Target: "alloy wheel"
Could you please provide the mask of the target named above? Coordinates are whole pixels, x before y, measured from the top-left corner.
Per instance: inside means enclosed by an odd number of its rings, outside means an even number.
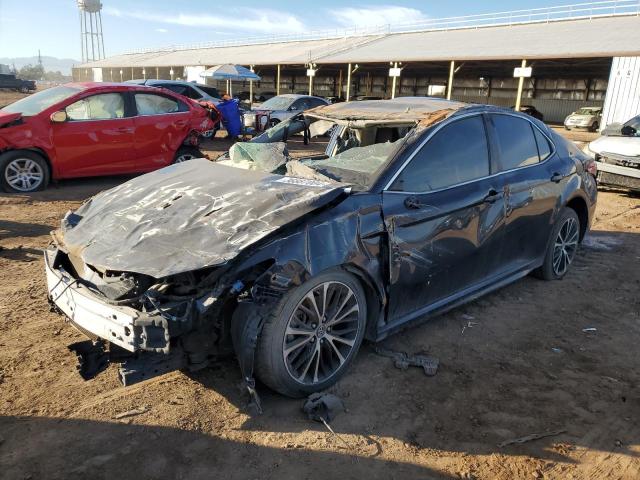
[[[41,166],[34,160],[27,158],[17,158],[8,163],[5,169],[4,174],[7,184],[17,191],[26,192],[34,191],[42,184],[44,177],[44,172]]]
[[[579,231],[578,222],[573,218],[568,218],[563,224],[559,231],[554,245],[553,258],[553,269],[554,273],[558,278],[565,274],[575,255],[577,249],[579,237]]]
[[[180,163],[195,159],[196,158],[198,158],[194,155],[189,153],[184,153],[176,158],[174,162],[175,163]]]
[[[345,363],[352,352],[360,326],[359,318],[360,308],[355,294],[348,286],[340,282],[330,281],[316,286],[303,297],[294,310],[287,323],[282,350],[283,358],[289,375],[296,381],[304,385],[311,385],[323,382],[334,376]]]

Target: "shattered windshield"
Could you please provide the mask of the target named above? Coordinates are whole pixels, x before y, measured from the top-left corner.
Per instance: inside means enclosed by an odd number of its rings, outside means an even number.
[[[291,97],[277,96],[268,100],[261,104],[258,108],[266,110],[287,110],[296,99]]]
[[[336,121],[299,114],[274,126],[249,142],[233,144],[228,154],[217,160],[220,164],[250,170],[255,170],[327,182],[333,181],[350,184],[357,189],[366,189],[373,183],[379,172],[401,147],[407,134],[415,128],[415,122],[393,123]],[[306,139],[325,137],[326,146],[323,153],[305,153],[302,158],[299,154],[292,157],[287,148],[287,141],[292,139],[295,134]]]
[[[577,110],[575,114],[578,115],[596,115],[598,114],[600,110],[599,109],[589,108],[581,108]]]

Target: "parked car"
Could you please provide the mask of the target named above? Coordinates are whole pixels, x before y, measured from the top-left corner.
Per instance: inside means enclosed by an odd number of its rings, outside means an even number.
[[[256,398],[254,376],[279,393],[296,397],[329,388],[349,368],[364,338],[374,341],[499,288],[532,272],[546,280],[560,279],[567,273],[594,215],[597,192],[592,159],[536,119],[504,109],[435,99],[407,97],[393,100],[338,103],[292,117],[249,142],[235,144],[226,160],[215,162],[196,160],[141,176],[99,194],[65,218],[45,256],[49,298],[77,327],[136,355],[121,371],[125,383],[174,368],[200,368],[221,352],[235,351],[247,389]],[[308,127],[316,135],[333,132],[325,154],[296,160],[285,154],[288,134]],[[165,363],[158,361],[158,352],[165,354]]]
[[[244,113],[244,119],[245,127],[249,128],[253,128],[259,131],[269,128],[303,111],[323,105],[329,105],[325,99],[318,97],[306,95],[290,94],[284,94],[269,99],[253,110]]]
[[[210,112],[193,101],[169,91],[145,86],[103,83],[70,83],[65,85],[46,89],[0,109],[0,188],[10,192],[31,192],[45,188],[50,179],[149,172],[172,163],[203,156],[196,147],[199,135],[213,128]]]
[[[609,125],[602,131],[602,136],[589,144],[586,151],[595,158],[598,168],[598,174],[597,179],[600,184],[622,187],[640,191],[640,114],[623,124],[617,123]]]
[[[215,104],[221,101],[219,92],[216,88],[193,82],[171,80],[153,79],[138,79],[136,80],[129,80],[124,83],[150,86],[167,89],[191,99],[199,101],[208,101]]]
[[[597,132],[600,126],[602,111],[602,107],[583,107],[567,116],[564,122],[564,125],[567,130],[571,130],[571,128],[585,128],[593,132]]]
[[[530,105],[521,105],[520,110],[523,113],[537,119],[541,121],[541,122],[544,121],[544,117],[542,113],[535,108],[534,106]],[[515,111],[515,106],[512,106],[511,109]]]
[[[7,65],[0,65],[0,89],[7,90],[13,90],[25,93],[29,93],[36,90],[36,82],[32,80],[26,80],[17,78],[15,73],[11,72]]]

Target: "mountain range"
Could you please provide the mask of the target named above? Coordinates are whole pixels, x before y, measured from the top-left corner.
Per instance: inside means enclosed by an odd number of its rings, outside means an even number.
[[[59,71],[65,75],[70,75],[72,66],[82,63],[81,61],[67,58],[60,58],[48,56],[42,56],[42,61],[45,71],[53,71],[51,72]],[[0,64],[6,64],[10,66],[15,65],[18,70],[24,66],[29,64],[36,65],[38,62],[38,56],[33,56],[31,57],[17,57],[13,58],[7,57],[0,57]]]

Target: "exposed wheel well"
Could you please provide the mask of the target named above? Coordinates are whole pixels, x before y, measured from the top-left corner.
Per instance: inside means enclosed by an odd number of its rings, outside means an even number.
[[[585,201],[580,197],[574,197],[568,202],[566,206],[574,210],[578,216],[580,223],[580,240],[581,242],[586,233],[589,220],[589,214],[587,205]]]
[[[35,153],[41,156],[48,166],[49,170],[50,177],[53,177],[53,170],[51,162],[46,153],[42,150],[38,148],[35,147],[31,148],[27,148],[9,149],[1,151],[0,154],[1,155],[12,152],[21,151],[25,151]]]
[[[356,266],[348,264],[349,265],[343,265],[343,269],[356,276],[360,283],[365,293],[367,304],[367,322],[365,334],[365,338],[369,340],[376,338],[377,326],[377,322],[381,313],[383,303],[379,293],[375,287],[374,283],[368,274],[364,271]]]

